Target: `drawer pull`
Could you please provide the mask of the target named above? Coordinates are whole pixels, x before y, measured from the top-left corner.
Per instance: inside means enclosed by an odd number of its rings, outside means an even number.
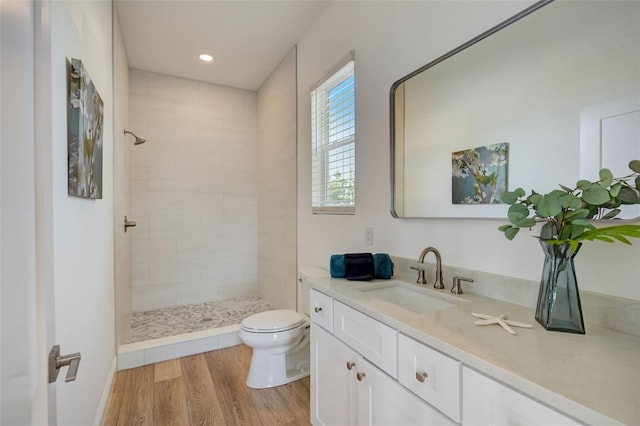
[[[314,309],[315,313],[318,313],[322,311],[322,307],[315,307]]]
[[[428,377],[428,373],[427,373],[423,371],[416,371],[415,376],[416,380],[422,383],[424,383],[427,377]]]
[[[357,372],[357,379],[358,381],[362,381],[363,378],[367,376],[366,375],[364,372]]]
[[[346,366],[348,370],[352,370],[352,368],[356,365],[355,362],[352,362],[350,361],[346,363]]]

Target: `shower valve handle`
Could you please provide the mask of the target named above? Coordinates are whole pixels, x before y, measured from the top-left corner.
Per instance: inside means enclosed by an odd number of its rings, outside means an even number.
[[[136,222],[134,221],[130,221],[126,218],[128,217],[126,215],[124,218],[124,232],[126,233],[128,228],[130,227],[134,227],[136,226]]]

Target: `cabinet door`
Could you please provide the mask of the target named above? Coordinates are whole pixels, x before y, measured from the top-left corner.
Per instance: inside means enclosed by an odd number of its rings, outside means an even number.
[[[314,426],[327,425],[343,426],[355,424],[357,401],[357,387],[356,374],[358,354],[313,322],[311,328],[311,421]]]
[[[358,425],[400,425],[404,426],[419,425],[454,425],[452,421],[410,392],[382,371],[363,359],[359,359],[357,376],[358,384],[357,394],[358,398]]]
[[[471,369],[463,367],[463,425],[479,425],[514,426],[539,425],[579,425],[575,421],[530,398],[503,385]]]

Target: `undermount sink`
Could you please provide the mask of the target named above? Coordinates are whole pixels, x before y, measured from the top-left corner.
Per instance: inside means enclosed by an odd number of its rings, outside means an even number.
[[[431,312],[449,308],[456,306],[457,298],[447,295],[432,295],[425,293],[430,290],[418,288],[416,285],[395,281],[390,282],[376,283],[358,287],[356,289],[376,299],[382,300],[387,302],[417,313]]]

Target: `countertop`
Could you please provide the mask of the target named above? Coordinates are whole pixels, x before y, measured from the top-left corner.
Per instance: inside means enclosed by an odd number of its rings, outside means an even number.
[[[501,382],[584,423],[593,425],[616,424],[640,425],[640,337],[586,324],[586,335],[547,331],[535,321],[533,309],[468,293],[460,295],[454,307],[427,313],[416,313],[375,298],[355,289],[367,283],[332,279],[326,271],[310,270],[300,275],[311,287],[368,315],[427,345],[432,347]],[[509,319],[533,325],[532,329],[514,328],[518,335],[511,335],[498,326],[476,326],[471,312],[497,316],[504,313]],[[439,290],[413,284],[427,292],[450,295],[449,289]],[[411,283],[411,279],[394,276],[394,280]],[[373,280],[368,283],[379,283],[384,280]]]

